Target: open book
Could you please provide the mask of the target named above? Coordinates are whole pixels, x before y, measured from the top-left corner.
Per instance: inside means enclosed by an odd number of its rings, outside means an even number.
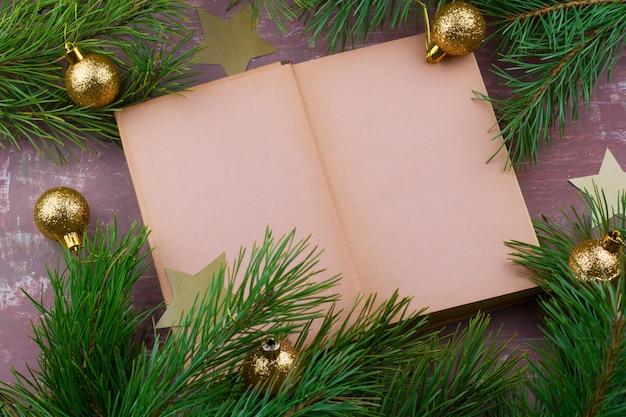
[[[356,294],[376,292],[381,300],[399,288],[401,296],[413,296],[415,308],[427,307],[430,313],[503,302],[525,294],[534,287],[509,259],[505,240],[537,241],[514,171],[504,169],[506,154],[502,151],[489,165],[485,162],[500,146],[494,114],[489,102],[474,99],[473,91],[486,92],[474,55],[457,57],[432,65],[424,62],[424,37],[414,36],[297,64],[271,65],[196,87],[194,91],[181,96],[169,95],[121,110],[116,117],[144,222],[150,230],[155,264],[166,303],[173,297],[164,268],[195,274],[224,251],[228,260],[236,258],[240,248],[261,241],[268,226],[276,237],[295,229],[300,239],[310,235],[312,242],[325,250],[320,262],[330,275],[342,272],[343,307],[351,307]]]

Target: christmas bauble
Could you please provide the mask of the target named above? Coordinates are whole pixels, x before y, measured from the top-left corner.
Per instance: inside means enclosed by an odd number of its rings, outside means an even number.
[[[609,281],[618,277],[621,270],[621,247],[623,243],[620,232],[616,230],[611,232],[601,239],[589,239],[582,242],[572,250],[568,263],[579,279],[583,281]]]
[[[434,63],[440,61],[445,54],[454,55],[464,55],[477,49],[482,43],[486,35],[486,23],[484,18],[480,11],[474,6],[464,1],[456,1],[442,6],[436,13],[433,20],[431,30],[432,44],[427,54],[427,62]]]
[[[76,46],[70,47],[68,45],[66,56],[69,62],[65,75],[65,85],[67,93],[73,102],[81,106],[99,108],[108,105],[114,101],[120,89],[120,77],[116,65],[107,57],[100,54],[83,54],[81,50]]]
[[[294,370],[296,361],[298,357],[298,352],[285,340],[279,341],[269,336],[244,360],[242,368],[244,383],[250,387],[260,385],[265,391],[275,395],[280,389],[288,375]]]
[[[34,219],[37,227],[43,235],[51,239],[63,242],[70,251],[77,251],[81,243],[81,237],[89,222],[90,212],[88,204],[85,198],[77,191],[71,188],[65,187],[55,187],[43,193],[35,204],[34,213]]]

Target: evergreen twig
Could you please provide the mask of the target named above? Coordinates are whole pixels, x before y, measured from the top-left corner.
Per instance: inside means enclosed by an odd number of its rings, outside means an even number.
[[[364,44],[375,31],[379,30],[390,31],[397,30],[403,27],[409,19],[415,19],[416,15],[421,18],[422,8],[415,0],[299,0],[293,2],[286,0],[246,0],[253,5],[253,15],[258,17],[263,9],[275,21],[280,29],[284,29],[286,20],[300,20],[303,24],[303,30],[309,38],[310,46],[316,46],[322,44],[326,45],[326,53],[332,53]],[[430,6],[436,1],[432,0],[424,3]],[[233,4],[237,4],[241,0],[233,0]]]
[[[316,267],[321,250],[309,247],[308,240],[295,241],[295,231],[277,240],[268,231],[262,244],[253,248],[248,256],[243,250],[234,263],[217,274],[206,292],[182,318],[177,330],[157,339],[151,348],[133,336],[139,326],[151,312],[133,313],[129,290],[147,265],[146,229],[133,226],[127,235],[119,235],[114,225],[102,231],[97,229],[93,239],[87,238],[78,260],[66,251],[64,271],[49,271],[55,298],[53,309],[33,300],[43,318],[34,328],[35,340],[42,351],[39,368],[25,375],[15,372],[17,382],[0,386],[5,415],[56,416],[97,415],[150,416],[247,415],[272,416],[325,415],[347,416],[418,415],[474,415],[502,405],[502,396],[515,386],[520,355],[502,356],[506,343],[492,342],[486,331],[488,320],[484,315],[472,320],[466,330],[460,328],[448,335],[426,328],[426,318],[410,308],[410,300],[396,295],[379,303],[374,295],[358,299],[351,311],[341,314],[333,308],[338,296],[332,292],[340,277],[316,279],[323,271]],[[302,333],[298,343],[301,353],[297,366],[275,397],[244,385],[239,365],[266,332],[280,337]],[[315,334],[309,333],[313,321],[318,329]],[[420,406],[409,413],[411,404]]]
[[[515,260],[531,272],[531,276],[546,293],[540,301],[546,316],[542,328],[544,339],[532,347],[540,360],[529,364],[532,372],[526,383],[535,400],[534,404],[527,401],[520,408],[520,415],[531,416],[561,416],[565,415],[592,416],[620,416],[626,414],[626,327],[624,323],[624,270],[615,282],[580,282],[568,265],[568,258],[574,246],[586,239],[602,237],[609,229],[616,229],[624,233],[624,215],[626,211],[626,199],[622,194],[618,202],[617,213],[609,213],[603,194],[596,189],[593,194],[581,196],[585,209],[582,214],[573,208],[565,226],[545,220],[535,222],[541,246],[536,246],[520,242],[510,242]],[[602,220],[599,227],[593,227],[593,218]]]
[[[499,118],[503,142],[507,147],[513,163],[518,167],[523,161],[537,162],[539,146],[543,143],[550,144],[554,131],[563,138],[566,122],[570,120],[577,120],[579,113],[579,103],[590,104],[594,89],[600,76],[605,73],[610,82],[611,72],[626,46],[626,1],[583,0],[575,1],[549,1],[541,0],[501,2],[490,0],[475,0],[475,4],[489,17],[495,30],[490,38],[499,43],[498,63],[493,70],[511,92],[511,97],[497,99],[484,97],[493,103]]]
[[[189,8],[183,1],[145,0],[130,2],[126,0],[97,0],[62,2],[51,0],[19,0],[0,3],[0,96],[0,147],[13,146],[19,147],[23,140],[29,141],[41,154],[63,164],[72,153],[71,145],[88,151],[94,142],[106,143],[120,138],[112,112],[122,106],[141,101],[153,96],[186,88],[190,64],[195,48],[187,46],[192,35],[185,25]],[[65,41],[77,41],[79,46],[87,52],[95,52],[110,55],[121,70],[122,80],[121,92],[116,101],[107,107],[99,109],[81,108],[72,103],[65,91],[63,80]]]
[[[487,332],[488,317],[481,314],[448,333],[426,328],[426,317],[410,308],[410,300],[396,295],[379,303],[374,295],[357,300],[352,311],[341,314],[333,306],[338,297],[331,291],[340,278],[315,279],[324,272],[316,268],[321,251],[309,247],[308,240],[296,241],[294,231],[276,241],[269,231],[262,243],[247,254],[243,250],[233,264],[221,271],[182,320],[178,330],[156,340],[152,348],[134,337],[138,327],[152,312],[132,312],[131,288],[147,265],[146,229],[133,227],[128,234],[119,235],[114,225],[88,239],[78,258],[66,251],[64,271],[49,270],[55,299],[52,309],[33,299],[43,318],[34,328],[35,339],[42,352],[38,370],[32,369],[26,374],[14,373],[18,382],[0,387],[4,415],[54,416],[97,415],[152,416],[242,415],[275,416],[322,415],[379,416],[556,416],[560,415],[619,416],[626,412],[626,326],[624,322],[624,272],[616,284],[579,282],[566,262],[576,243],[613,228],[625,231],[626,198],[622,196],[615,214],[610,212],[601,192],[582,197],[586,210],[568,215],[569,227],[544,220],[535,222],[542,246],[509,241],[515,261],[526,267],[545,294],[540,301],[544,311],[543,340],[531,347],[539,361],[522,364],[522,356]],[[301,350],[299,365],[275,397],[244,386],[239,369],[241,361],[267,332],[279,337],[302,333],[297,345]],[[317,333],[310,333],[312,321],[316,323]],[[593,218],[603,220],[595,228]]]

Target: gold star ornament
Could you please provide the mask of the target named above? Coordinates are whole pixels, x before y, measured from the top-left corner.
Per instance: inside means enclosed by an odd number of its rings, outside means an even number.
[[[210,14],[203,10],[199,10],[199,17],[204,35],[203,49],[195,55],[199,63],[206,64],[217,64],[222,66],[228,75],[245,72],[250,60],[254,58],[276,52],[276,48],[258,36],[254,31],[252,5],[247,5],[236,15],[227,21]]]
[[[157,323],[156,328],[177,327],[181,319],[193,306],[207,291],[211,286],[216,276],[220,274],[225,265],[225,254],[221,254],[203,269],[195,275],[191,275],[178,271],[166,268],[167,275],[171,286],[173,297],[165,312]],[[225,298],[225,291],[220,291],[220,299]]]
[[[605,196],[610,215],[617,213],[618,203],[626,190],[626,175],[609,149],[607,147],[603,161],[598,174],[568,180],[573,185],[593,198],[595,188]]]

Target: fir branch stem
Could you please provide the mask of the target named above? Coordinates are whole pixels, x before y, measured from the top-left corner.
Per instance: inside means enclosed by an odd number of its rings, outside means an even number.
[[[503,79],[502,84],[511,90],[511,96],[501,100],[485,97],[494,104],[501,130],[499,135],[506,146],[514,166],[518,167],[525,161],[537,162],[539,146],[543,141],[550,145],[555,133],[562,139],[567,120],[577,121],[581,102],[588,105],[600,74],[606,71],[609,81],[612,69],[621,55],[625,45],[624,41],[626,0],[609,1],[599,0],[513,2],[504,4],[493,0],[475,0],[476,5],[487,15],[495,19],[497,27],[491,39],[499,39],[500,56],[492,71]]]
[[[626,0],[569,0],[564,2],[544,6],[537,9],[514,15],[508,17],[507,21],[511,22],[519,20],[526,20],[551,14],[560,10],[577,8],[588,7],[605,4],[622,3],[626,3]]]
[[[621,297],[618,297],[614,318],[609,336],[610,340],[604,356],[601,362],[602,366],[597,377],[597,383],[589,403],[588,409],[583,412],[582,417],[593,417],[603,415],[601,409],[605,396],[611,389],[610,383],[617,365],[624,353],[625,340],[625,326],[626,322],[621,312]]]
[[[577,55],[582,50],[588,45],[589,41],[588,42],[580,44],[573,48],[566,54],[565,54],[561,60],[543,81],[539,86],[536,92],[532,96],[530,104],[535,102],[536,100],[540,100],[543,95],[553,84],[567,67]]]

